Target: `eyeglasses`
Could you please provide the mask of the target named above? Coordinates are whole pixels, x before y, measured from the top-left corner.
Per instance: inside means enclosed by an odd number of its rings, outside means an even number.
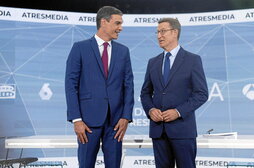
[[[161,29],[163,30],[159,30],[156,32],[155,33],[157,36],[160,32],[161,35],[163,35],[168,31],[175,30],[173,29]]]

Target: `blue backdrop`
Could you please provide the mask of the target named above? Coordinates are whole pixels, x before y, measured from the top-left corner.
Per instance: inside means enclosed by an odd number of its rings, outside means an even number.
[[[96,26],[84,26],[14,21],[8,21],[0,20],[0,114],[1,118],[0,127],[0,137],[36,135],[66,135],[73,134],[73,126],[66,121],[66,108],[64,88],[65,63],[69,52],[74,42],[89,38],[96,32]],[[240,134],[253,134],[254,128],[254,65],[254,22],[247,22],[243,23],[237,23],[195,26],[183,26],[180,41],[180,45],[186,49],[201,56],[207,79],[210,94],[209,101],[202,106],[196,113],[199,134],[203,134],[211,128],[216,132],[227,132],[236,131]],[[126,45],[130,49],[135,81],[135,96],[134,121],[128,129],[127,134],[148,134],[148,121],[142,109],[139,98],[141,86],[143,81],[148,59],[157,55],[163,51],[158,46],[155,32],[157,27],[125,27],[117,41]],[[202,156],[254,157],[253,150],[217,150],[199,149],[197,155]],[[52,149],[43,150],[33,149],[25,151],[24,155],[32,152],[39,156],[71,156],[76,155],[75,149]],[[127,155],[152,155],[152,149],[127,149]],[[5,151],[2,138],[0,148],[0,157],[4,157]],[[16,155],[15,151],[11,155]]]

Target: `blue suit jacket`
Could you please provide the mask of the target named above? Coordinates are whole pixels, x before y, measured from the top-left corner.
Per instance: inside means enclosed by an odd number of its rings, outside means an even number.
[[[110,124],[115,125],[121,117],[132,121],[132,112],[134,103],[133,90],[133,76],[130,59],[129,48],[114,41],[112,41],[112,51],[109,71],[107,80],[104,75],[103,66],[97,43],[94,37],[90,39],[75,43],[72,48],[68,57],[66,69],[65,88],[67,104],[67,118],[70,122],[74,119],[81,118],[88,126],[93,127],[102,126],[107,117],[108,110],[110,107]]]
[[[168,83],[164,85],[162,73],[163,53],[149,60],[145,77],[144,83],[142,87],[141,96],[141,101],[144,109],[149,119],[149,110],[152,108],[157,108],[163,111],[176,108],[180,113],[181,117],[174,121],[165,123],[161,122],[155,122],[150,119],[150,138],[157,138],[161,136],[163,129],[163,124],[167,135],[171,138],[195,138],[197,135],[196,123],[195,118],[195,110],[199,107],[204,103],[205,103],[208,97],[208,92],[206,80],[204,73],[200,56],[194,54],[186,51],[181,47],[170,71],[170,75]]]

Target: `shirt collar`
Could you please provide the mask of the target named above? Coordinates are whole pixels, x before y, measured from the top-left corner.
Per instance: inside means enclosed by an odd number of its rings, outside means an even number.
[[[172,50],[170,52],[173,57],[175,57],[180,49],[180,46],[178,44],[177,47],[176,47]],[[164,50],[164,57],[167,53],[168,52]]]
[[[96,40],[99,47],[102,46],[103,46],[103,44],[105,41],[99,37],[99,36],[95,34],[94,36]],[[111,41],[108,41],[109,45],[110,47],[111,45]]]

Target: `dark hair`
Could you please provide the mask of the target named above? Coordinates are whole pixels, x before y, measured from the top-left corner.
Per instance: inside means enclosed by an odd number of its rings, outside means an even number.
[[[179,19],[171,18],[163,18],[159,20],[158,23],[159,24],[165,22],[169,23],[169,24],[173,29],[177,29],[178,31],[178,39],[179,41],[181,30],[181,25],[179,21],[177,20]]]
[[[122,11],[121,11],[118,9],[114,7],[110,6],[105,6],[101,8],[100,8],[97,13],[96,19],[97,31],[100,28],[101,24],[101,19],[103,18],[107,20],[108,22],[110,19],[112,14],[113,15],[121,15],[121,16],[123,15]]]

